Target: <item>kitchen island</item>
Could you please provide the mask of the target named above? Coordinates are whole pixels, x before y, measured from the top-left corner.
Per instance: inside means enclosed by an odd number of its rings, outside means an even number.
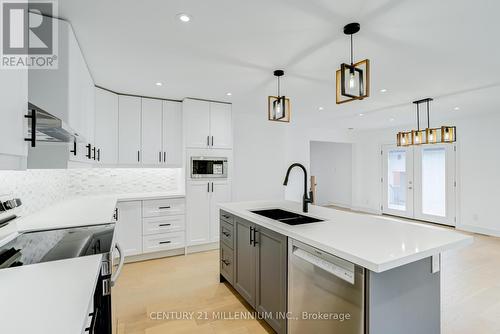
[[[294,213],[301,214],[302,204],[288,201],[274,202],[257,201],[221,204],[221,281],[227,280],[235,289],[257,312],[275,314],[265,319],[278,333],[300,333],[313,323],[299,319],[302,315],[293,314],[307,301],[317,300],[307,311],[340,314],[348,313],[352,317],[349,321],[326,320],[316,321],[313,326],[324,326],[331,329],[332,321],[336,321],[335,329],[348,333],[389,333],[440,333],[441,284],[440,280],[441,252],[470,244],[474,238],[448,229],[402,221],[398,219],[347,212],[315,206],[310,207],[309,213],[302,214],[322,221],[294,226],[253,212],[259,210],[279,209]],[[304,276],[312,262],[312,273],[304,284]],[[341,279],[332,283],[326,279],[327,273]],[[339,309],[332,308],[332,303],[342,299]],[[322,294],[332,293],[333,297],[323,300]]]

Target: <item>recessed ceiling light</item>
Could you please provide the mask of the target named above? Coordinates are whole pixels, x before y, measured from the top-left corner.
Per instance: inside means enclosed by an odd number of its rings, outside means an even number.
[[[162,86],[162,82],[156,82],[156,86]]]
[[[460,108],[458,107],[454,107],[453,110],[456,111],[460,110]]]
[[[319,107],[318,110],[320,111],[324,110],[324,107]]]
[[[190,21],[191,21],[191,16],[185,13],[180,13],[182,14],[178,14],[177,16],[180,21],[186,23]]]
[[[228,96],[232,96],[232,94],[233,93],[229,92],[225,94]]]
[[[392,122],[396,119],[393,118],[390,118],[389,121]]]
[[[385,89],[381,89],[380,92],[383,93],[387,92],[387,89],[383,88]]]
[[[362,113],[359,114],[360,118],[361,117],[365,115]]]

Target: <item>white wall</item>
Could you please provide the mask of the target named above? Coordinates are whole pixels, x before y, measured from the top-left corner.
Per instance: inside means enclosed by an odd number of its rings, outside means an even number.
[[[500,236],[500,217],[496,211],[500,200],[500,151],[497,140],[497,128],[500,123],[500,113],[479,113],[473,117],[460,118],[456,116],[446,123],[457,125],[457,179],[458,198],[457,203],[457,228],[493,235]],[[293,124],[288,134],[286,159],[287,165],[293,162],[303,163],[310,171],[310,141],[326,141],[344,143],[352,143],[352,208],[368,212],[379,213],[382,202],[381,182],[382,166],[380,150],[382,145],[395,143],[395,135],[401,128],[349,131],[341,129],[319,128],[315,127],[305,128]],[[301,201],[302,195],[303,179],[299,172],[295,170],[285,193],[286,200]],[[412,124],[404,128],[411,128]]]
[[[285,172],[286,136],[289,124],[268,121],[266,111],[267,105],[258,103],[233,102],[234,135],[233,200],[237,201],[252,200],[283,200],[284,196],[282,184]],[[262,110],[258,113],[254,110]]]
[[[352,144],[344,143],[334,143],[330,142],[310,141],[310,173],[316,177],[317,188],[316,193],[316,203],[319,205],[327,205],[332,204],[347,207],[351,207],[352,195]]]

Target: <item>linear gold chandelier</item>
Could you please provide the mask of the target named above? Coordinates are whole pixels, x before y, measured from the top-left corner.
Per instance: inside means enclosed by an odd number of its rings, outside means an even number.
[[[452,143],[456,141],[456,126],[442,126],[439,128],[430,128],[430,102],[434,100],[431,98],[426,98],[412,102],[416,104],[417,124],[417,130],[399,132],[397,135],[397,146],[407,146],[427,144],[448,143]],[[426,103],[427,111],[427,129],[420,129],[420,105]]]

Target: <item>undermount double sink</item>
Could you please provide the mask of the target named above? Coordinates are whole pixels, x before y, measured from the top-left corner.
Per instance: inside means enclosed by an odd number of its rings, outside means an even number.
[[[318,219],[311,217],[280,209],[267,209],[263,210],[255,210],[250,212],[254,213],[289,225],[298,225],[311,223],[322,222],[323,220]]]

